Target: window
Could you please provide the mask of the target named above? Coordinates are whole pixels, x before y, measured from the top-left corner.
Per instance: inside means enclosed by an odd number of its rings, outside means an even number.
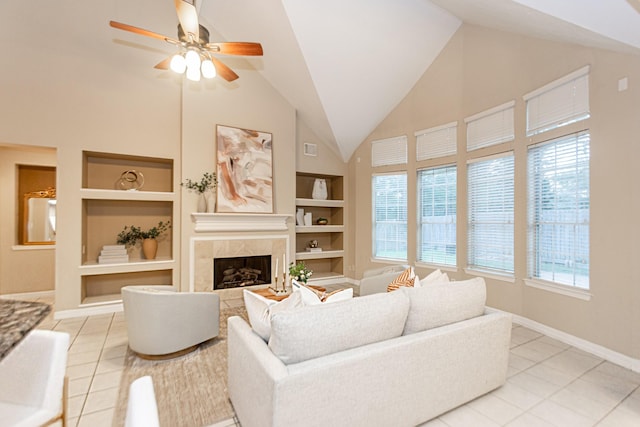
[[[457,122],[453,122],[448,124],[415,132],[416,140],[416,160],[419,161],[451,155],[455,155],[457,151]]]
[[[430,263],[456,266],[456,197],[457,167],[453,165],[419,170],[418,175],[418,252],[417,257],[419,261]]]
[[[589,132],[582,132],[528,147],[528,258],[529,276],[553,282],[585,289],[589,289],[589,229],[590,207],[589,182],[590,138]]]
[[[513,152],[475,160],[468,164],[468,264],[470,268],[513,274],[514,270],[513,240],[514,234],[514,161]]]
[[[371,144],[371,153],[372,167],[384,166],[388,165],[407,164],[407,136],[401,136],[397,137],[374,141]]]
[[[572,123],[589,118],[589,65],[523,96],[527,104],[527,135],[529,136],[560,127]]]
[[[373,217],[373,256],[377,258],[400,259],[407,259],[407,176],[405,172],[399,173],[374,175],[372,179]]]
[[[509,102],[474,115],[464,120],[467,125],[467,150],[470,151],[486,147],[513,140],[515,135],[514,126],[514,112],[515,100]]]

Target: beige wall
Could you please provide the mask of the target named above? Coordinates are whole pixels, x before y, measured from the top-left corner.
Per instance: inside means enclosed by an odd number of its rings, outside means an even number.
[[[242,74],[239,80],[230,84],[219,83],[203,91],[201,86],[186,84],[183,89],[182,108],[182,181],[187,178],[199,179],[205,171],[216,171],[216,125],[224,125],[272,133],[273,163],[274,213],[294,215],[295,205],[295,172],[296,120],[295,109],[270,85],[256,72],[247,72]],[[181,266],[181,289],[188,289],[190,261],[188,257],[190,238],[196,235],[191,217],[191,212],[196,212],[197,198],[193,192],[182,191],[182,215],[181,251],[183,255]],[[294,233],[295,221],[291,218],[288,222],[288,232],[292,243],[289,259],[294,256]]]
[[[199,179],[203,172],[213,170],[215,158],[215,125],[221,124],[265,131],[273,133],[274,159],[275,212],[293,214],[295,206],[295,163],[296,119],[295,110],[256,72],[239,59],[225,61],[241,76],[235,83],[217,81],[185,84],[170,73],[154,70],[152,66],[173,50],[161,43],[150,49],[133,35],[118,33],[107,25],[110,18],[150,28],[147,10],[156,4],[149,0],[138,10],[133,10],[129,1],[119,0],[114,2],[74,4],[73,13],[67,14],[56,4],[39,4],[38,14],[58,17],[24,32],[21,24],[31,21],[33,9],[24,4],[0,7],[0,14],[17,14],[2,30],[9,36],[0,40],[3,53],[0,60],[0,142],[21,145],[40,145],[57,148],[59,224],[55,274],[57,311],[77,309],[81,299],[79,271],[82,247],[81,212],[82,150],[174,159],[175,177],[174,187],[178,194],[179,214],[174,223],[179,248],[174,255],[177,262],[173,281],[185,290],[188,286],[189,238],[194,235],[190,214],[196,210],[196,197],[179,186],[184,178]],[[5,277],[20,274],[5,254],[6,240],[3,226],[0,251],[1,281],[0,292],[5,293]],[[164,28],[175,28],[175,10],[170,7],[159,9],[152,22],[164,21]],[[57,25],[65,25],[70,31],[62,33],[54,30]],[[290,235],[294,239],[294,221],[289,221]],[[101,52],[99,56],[87,54],[88,50]]]
[[[38,147],[0,146],[0,294],[14,294],[54,290],[55,254],[55,246],[47,245],[19,245],[17,225],[19,224],[17,198],[17,165],[56,166],[56,154],[55,149]]]
[[[640,153],[636,139],[640,129],[640,57],[571,45],[555,43],[468,25],[463,25],[415,87],[390,115],[383,121],[358,149],[349,163],[354,199],[355,240],[359,248],[356,254],[356,273],[359,277],[363,270],[378,265],[371,260],[371,192],[370,141],[404,134],[408,136],[410,153],[415,153],[415,131],[458,120],[458,155],[454,160],[458,166],[458,270],[449,274],[458,279],[465,279],[466,253],[466,161],[464,117],[515,99],[516,138],[514,142],[483,150],[482,155],[513,148],[516,157],[515,268],[516,283],[487,279],[489,305],[506,310],[635,358],[640,358],[640,307],[639,274],[634,265],[640,250],[638,220],[640,209],[634,162]],[[525,286],[522,279],[526,276],[526,148],[530,140],[524,136],[525,106],[522,95],[587,64],[591,65],[590,80],[590,103],[592,116],[588,121],[565,128],[567,133],[587,126],[591,133],[591,248],[590,271],[591,301],[586,301]],[[416,197],[410,197],[408,209],[409,237],[409,262],[414,264],[416,249]],[[415,168],[434,164],[427,161],[417,164],[411,156],[407,166],[409,195],[416,194]],[[629,90],[621,92],[616,88],[621,77],[629,77]],[[420,275],[426,275],[431,269],[417,269]]]

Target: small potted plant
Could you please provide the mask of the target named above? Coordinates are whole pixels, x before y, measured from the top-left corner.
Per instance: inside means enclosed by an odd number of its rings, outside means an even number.
[[[289,272],[290,278],[299,282],[306,284],[308,280],[313,274],[312,270],[308,269],[304,263],[305,262],[298,262],[297,264],[291,263],[289,267]]]
[[[170,220],[166,222],[161,221],[155,226],[145,231],[144,231],[139,227],[133,225],[129,226],[125,226],[123,230],[118,234],[117,243],[128,247],[135,246],[138,241],[142,241],[142,249],[146,259],[155,259],[157,251],[157,242],[156,238],[166,232],[171,226],[171,222]]]
[[[205,172],[199,182],[188,179],[180,184],[182,186],[197,193],[199,196],[197,212],[204,212],[213,213],[215,210],[215,198],[212,191],[217,187],[217,178],[215,172]]]

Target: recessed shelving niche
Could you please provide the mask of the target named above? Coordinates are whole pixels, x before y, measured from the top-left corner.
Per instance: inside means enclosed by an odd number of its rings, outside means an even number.
[[[343,263],[344,251],[344,211],[343,188],[343,176],[316,174],[298,172],[296,178],[296,209],[304,209],[305,213],[312,213],[312,225],[296,225],[296,260],[301,260],[314,272],[312,280],[340,278],[344,276],[344,267]],[[316,179],[324,179],[326,183],[328,196],[326,200],[314,199],[312,197],[314,183]],[[322,251],[316,252],[307,251],[311,240],[316,240]],[[321,217],[328,220],[327,225],[318,225],[317,220]]]
[[[121,301],[120,290],[123,285],[173,284],[176,278],[177,265],[174,255],[177,250],[177,231],[174,227],[158,238],[158,252],[155,260],[147,260],[143,258],[139,244],[128,250],[129,258],[128,262],[109,264],[99,264],[97,260],[103,246],[117,244],[117,236],[124,227],[134,225],[147,230],[161,222],[173,221],[177,216],[177,197],[174,191],[175,181],[173,159],[85,151],[83,154],[81,196],[82,202],[82,241],[79,268],[81,286],[80,293],[81,306],[113,304]],[[118,182],[123,172],[132,170],[144,177],[144,185],[137,190],[123,190]]]

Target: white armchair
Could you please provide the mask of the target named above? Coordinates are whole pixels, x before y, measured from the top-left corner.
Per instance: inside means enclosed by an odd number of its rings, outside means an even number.
[[[378,293],[383,293],[387,291],[387,286],[401,273],[409,267],[408,265],[393,265],[389,266],[367,270],[363,274],[363,276],[359,283],[359,295],[362,296]]]
[[[121,289],[128,334],[129,347],[143,358],[162,358],[175,357],[196,349],[198,344],[213,338],[219,334],[219,296],[211,292],[176,292],[172,286],[126,286]]]
[[[64,427],[66,424],[66,381],[65,377],[69,337],[67,333],[44,330],[32,330],[25,337],[0,363],[0,424],[15,427],[43,426],[61,420]]]

